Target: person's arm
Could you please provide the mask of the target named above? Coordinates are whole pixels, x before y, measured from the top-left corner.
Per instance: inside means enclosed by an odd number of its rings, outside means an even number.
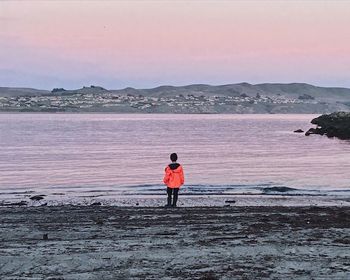
[[[181,181],[181,185],[185,184],[184,183],[184,173],[182,168],[181,170],[180,177]]]
[[[166,168],[165,170],[165,174],[163,180],[163,182],[167,185],[169,181],[170,177],[170,173],[169,168]]]

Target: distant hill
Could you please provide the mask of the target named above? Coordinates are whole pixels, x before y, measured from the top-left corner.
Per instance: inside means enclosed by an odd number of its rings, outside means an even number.
[[[41,90],[30,88],[25,88],[7,87],[0,87],[0,96],[37,96],[50,93],[50,91],[45,90]]]
[[[124,89],[114,90],[107,90],[101,87],[97,86],[84,87],[79,89],[73,90],[55,89],[51,91],[28,88],[0,87],[0,96],[37,96],[51,94],[65,94],[86,93],[106,91],[117,94],[122,94],[145,95],[157,97],[167,96],[186,95],[192,94],[196,96],[204,95],[205,96],[237,96],[244,94],[251,96],[258,94],[262,94],[268,96],[276,96],[280,95],[297,98],[303,95],[308,95],[321,100],[328,101],[335,100],[339,101],[350,100],[350,88],[324,87],[320,87],[302,83],[281,84],[277,83],[252,84],[246,83],[239,83],[237,84],[217,85],[217,86],[202,84],[197,84],[182,86],[161,86],[149,89],[137,89],[130,87]]]
[[[350,89],[346,88],[326,87],[320,87],[302,83],[281,84],[277,83],[252,84],[246,83],[237,84],[217,85],[195,84],[183,86],[171,86],[165,85],[148,89],[136,89],[131,87],[115,90],[108,90],[98,86],[85,87],[74,90],[68,90],[61,88],[56,88],[51,91],[26,88],[18,88],[0,87],[0,97],[11,99],[19,97],[42,97],[37,105],[33,100],[20,101],[23,103],[15,104],[16,100],[5,100],[4,106],[0,107],[0,111],[40,111],[46,109],[53,109],[61,111],[92,112],[108,112],[125,113],[129,112],[152,113],[327,113],[339,110],[350,111]],[[65,96],[76,99],[70,105],[65,107],[58,102]],[[125,97],[118,105],[105,99],[118,99],[118,96]],[[55,97],[59,98],[52,105],[50,99]],[[67,100],[61,104],[68,104]]]

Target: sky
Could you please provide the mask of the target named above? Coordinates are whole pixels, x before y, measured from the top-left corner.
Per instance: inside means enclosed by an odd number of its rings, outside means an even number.
[[[37,1],[0,0],[0,86],[31,87],[45,89],[60,87],[71,89],[92,85],[98,85],[110,89],[115,89],[127,87],[148,88],[160,85],[183,85],[196,83],[221,84],[244,82],[254,83],[275,82],[304,82],[322,86],[350,87],[350,1],[285,0],[277,1],[194,0],[150,1],[145,0],[113,1],[61,1],[57,0]]]

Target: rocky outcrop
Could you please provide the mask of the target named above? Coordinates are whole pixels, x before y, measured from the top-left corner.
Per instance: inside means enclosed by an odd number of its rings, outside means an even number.
[[[336,112],[331,114],[321,116],[312,120],[311,123],[318,126],[316,128],[312,128],[307,131],[305,135],[308,136],[314,134],[325,135],[329,137],[336,137],[343,140],[350,139],[350,112]]]

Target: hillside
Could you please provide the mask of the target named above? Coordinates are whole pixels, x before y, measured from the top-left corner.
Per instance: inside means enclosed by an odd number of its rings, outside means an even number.
[[[104,112],[127,113],[329,113],[335,111],[350,111],[350,89],[344,88],[333,88],[319,87],[303,83],[281,84],[274,84],[270,83],[253,85],[248,83],[240,83],[216,86],[201,84],[196,84],[184,86],[161,86],[149,89],[142,89],[128,88],[116,90],[108,90],[98,86],[92,86],[74,90],[67,90],[58,88],[51,91],[26,88],[12,88],[0,87],[0,111],[21,112]]]

